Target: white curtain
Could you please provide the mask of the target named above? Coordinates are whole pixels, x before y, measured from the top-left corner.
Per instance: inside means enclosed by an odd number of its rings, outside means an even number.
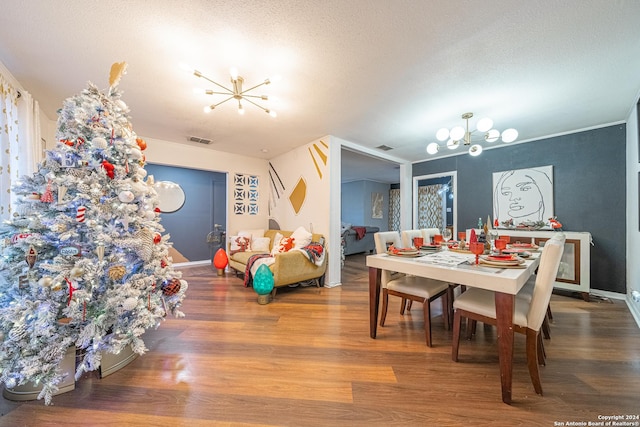
[[[12,210],[11,206],[15,201],[10,188],[21,176],[31,174],[36,171],[38,162],[42,159],[43,153],[40,133],[39,112],[39,107],[28,92],[16,88],[4,75],[0,74],[0,219],[4,220],[10,218]]]

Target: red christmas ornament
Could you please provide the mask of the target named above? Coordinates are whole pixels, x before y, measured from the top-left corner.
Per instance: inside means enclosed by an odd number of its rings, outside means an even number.
[[[102,165],[102,166],[105,170],[108,177],[112,179],[114,179],[114,170],[115,166],[106,160],[103,160]]]
[[[47,203],[52,203],[53,201],[53,196],[51,188],[51,180],[49,180],[47,184],[46,190],[40,198],[41,201]]]
[[[137,138],[136,141],[137,144],[141,150],[145,150],[147,147],[147,142],[140,138]]]
[[[224,249],[220,248],[221,249],[218,249],[214,256],[213,260],[213,264],[215,268],[219,270],[223,270],[227,266],[228,262],[228,258],[226,253]]]
[[[70,146],[74,146],[74,142],[66,139],[62,139],[61,141],[60,139],[60,142],[66,145]]]
[[[173,279],[163,285],[162,290],[163,294],[169,296],[174,295],[180,291],[181,285],[179,280],[175,278]]]
[[[159,207],[155,207],[157,208],[154,208],[154,212],[159,213],[161,213],[161,211]]]
[[[160,263],[162,269],[163,268],[164,268],[168,266],[168,262],[164,259],[162,259]]]
[[[157,244],[161,242],[162,237],[160,233],[155,233],[153,239],[154,243]]]

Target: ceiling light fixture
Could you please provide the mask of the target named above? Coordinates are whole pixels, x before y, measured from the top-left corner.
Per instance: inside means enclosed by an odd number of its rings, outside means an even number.
[[[209,89],[196,91],[202,93],[209,95],[224,95],[228,97],[217,103],[204,107],[204,111],[208,113],[220,105],[230,100],[235,99],[238,103],[238,113],[242,115],[245,113],[242,103],[243,100],[261,109],[273,117],[277,117],[276,112],[268,108],[262,106],[255,102],[249,98],[259,99],[264,101],[268,101],[268,95],[252,95],[247,93],[253,90],[264,85],[268,85],[272,82],[267,78],[263,82],[248,89],[243,89],[244,78],[238,75],[238,70],[232,67],[230,70],[232,89],[228,88],[214,81],[197,70],[191,70],[196,77],[202,78],[210,82],[224,90],[224,92],[216,91]]]
[[[481,154],[483,147],[472,139],[476,131],[483,133],[482,139],[489,143],[497,141],[501,137],[503,142],[508,143],[512,142],[517,139],[518,133],[516,129],[511,128],[506,130],[501,133],[497,130],[493,128],[493,121],[488,118],[483,118],[478,121],[476,125],[476,130],[469,131],[469,119],[473,118],[473,113],[469,112],[462,115],[461,118],[465,120],[466,127],[456,126],[450,130],[446,128],[441,128],[436,134],[436,138],[440,141],[446,141],[446,147],[452,150],[456,149],[462,144],[469,147],[468,151],[471,156],[477,156]],[[438,153],[441,147],[438,143],[432,141],[427,147],[426,152],[432,155]]]

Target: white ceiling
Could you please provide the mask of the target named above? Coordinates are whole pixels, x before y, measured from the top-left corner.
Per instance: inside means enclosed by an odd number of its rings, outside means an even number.
[[[328,134],[371,149],[383,144],[394,148],[386,154],[409,161],[428,159],[425,148],[440,127],[462,124],[461,114],[469,111],[493,118],[497,129],[517,128],[523,141],[625,121],[640,89],[640,1],[635,0],[441,1],[364,0],[254,1],[102,0],[4,1],[0,15],[0,60],[37,100],[49,118],[54,119],[64,99],[81,91],[88,80],[106,89],[111,63],[125,61],[130,65],[119,86],[131,110],[132,122],[138,135],[189,144],[189,135],[212,139],[211,149],[269,159]],[[282,79],[258,91],[278,98],[264,103],[279,112],[275,119],[248,104],[242,117],[230,101],[207,115],[201,109],[215,98],[193,94],[193,87],[213,88],[179,68],[180,63],[189,64],[220,83],[227,83],[229,67],[236,66],[245,80],[245,88],[257,84],[267,77],[278,76]]]

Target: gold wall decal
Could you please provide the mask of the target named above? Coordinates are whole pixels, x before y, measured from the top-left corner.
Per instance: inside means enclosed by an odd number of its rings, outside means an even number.
[[[317,155],[325,166],[326,166],[328,158],[327,154],[323,151],[321,147],[314,143],[313,146]],[[319,177],[321,180],[323,175],[315,155],[310,146],[308,149],[314,164]],[[328,145],[324,141],[320,140],[320,143],[328,150]]]
[[[301,209],[304,204],[306,198],[307,186],[306,182],[303,177],[300,177],[296,185],[290,195],[289,200],[296,215],[300,212]]]

